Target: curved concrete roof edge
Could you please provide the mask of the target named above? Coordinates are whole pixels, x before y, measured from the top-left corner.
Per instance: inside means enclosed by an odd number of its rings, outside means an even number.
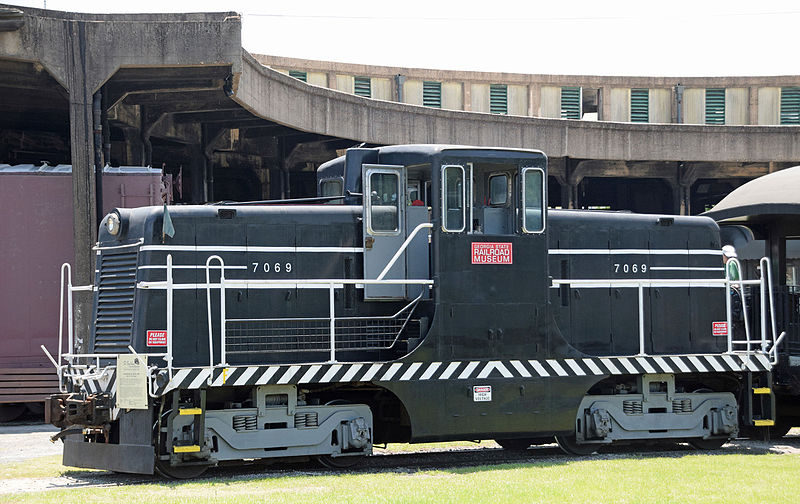
[[[264,66],[243,49],[242,74],[235,98],[241,105],[257,115],[303,131],[381,144],[406,143],[437,143],[531,148],[542,150],[552,157],[642,161],[687,160],[695,161],[738,162],[800,161],[800,128],[787,126],[722,126],[594,122],[515,116],[503,116],[472,112],[436,109],[400,103],[370,99],[308,84]]]

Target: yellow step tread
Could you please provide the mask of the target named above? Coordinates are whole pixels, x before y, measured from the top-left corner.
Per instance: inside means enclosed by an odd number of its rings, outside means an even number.
[[[200,446],[196,445],[186,445],[184,446],[173,446],[173,449],[174,453],[186,453],[199,452],[200,450]]]

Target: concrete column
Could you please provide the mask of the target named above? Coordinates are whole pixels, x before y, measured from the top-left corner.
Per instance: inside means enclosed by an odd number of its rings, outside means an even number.
[[[600,88],[599,92],[598,121],[605,121],[610,119],[611,115],[611,98],[610,100],[611,87],[605,86]]]
[[[74,254],[73,285],[88,285],[94,282],[94,256],[92,247],[96,240],[97,223],[96,214],[95,175],[93,161],[94,150],[92,112],[93,91],[86,79],[88,69],[85,26],[83,22],[68,22],[67,59],[67,85],[69,93],[70,139],[72,169]],[[88,334],[91,315],[91,296],[78,296],[75,300],[75,325],[76,329],[75,348],[78,352],[87,350],[88,341],[84,338]]]
[[[122,149],[124,149],[124,157],[120,162],[123,164],[133,166],[140,165],[144,165],[144,156],[143,158],[144,147],[141,139],[140,130],[135,128],[127,127],[123,128],[124,142]]]
[[[584,177],[579,168],[581,161],[576,161],[569,158],[565,158],[565,178],[566,184],[562,186],[562,205],[564,208],[575,209],[580,207],[578,186]]]
[[[676,179],[665,179],[671,188],[673,195],[673,206],[672,213],[679,215],[688,215],[689,211],[686,187],[681,185]]]
[[[541,89],[541,85],[537,84],[532,84],[528,86],[528,115],[532,117],[536,117],[540,116]]]
[[[758,125],[758,87],[753,86],[748,89],[749,95],[749,102],[747,124],[752,125]]]
[[[202,146],[198,144],[191,146],[191,163],[189,167],[188,177],[184,177],[189,179],[189,187],[184,183],[184,198],[189,199],[190,203],[199,204],[205,202],[205,158]]]
[[[678,163],[676,169],[676,176],[675,180],[668,179],[668,181],[673,188],[676,203],[675,208],[675,213],[682,215],[691,215],[691,187],[697,180],[698,176],[696,168],[692,165],[687,165],[683,163]]]

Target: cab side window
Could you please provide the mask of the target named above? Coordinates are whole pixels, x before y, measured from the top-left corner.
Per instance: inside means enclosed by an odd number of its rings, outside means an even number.
[[[538,168],[523,168],[523,199],[522,203],[523,209],[523,220],[522,225],[524,233],[538,233],[543,231],[545,226],[544,217],[545,213],[544,204],[545,199],[544,190],[544,173],[542,169]]]
[[[400,232],[400,216],[399,207],[401,203],[400,194],[400,179],[396,173],[372,172],[369,177],[370,218],[369,227],[371,232],[394,234]]]
[[[442,202],[443,200],[443,227],[445,231],[458,232],[465,230],[466,207],[465,202],[465,171],[463,167],[459,165],[443,166]]]

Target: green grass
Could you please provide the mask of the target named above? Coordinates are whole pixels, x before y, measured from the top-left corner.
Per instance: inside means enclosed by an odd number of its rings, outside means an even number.
[[[375,470],[335,475],[326,474],[292,473],[262,477],[250,475],[247,479],[223,478],[186,482],[160,482],[128,486],[62,490],[9,496],[0,494],[0,502],[31,503],[51,502],[84,504],[134,501],[138,504],[198,502],[207,503],[296,502],[305,504],[337,502],[358,503],[399,502],[483,503],[487,502],[654,503],[686,502],[717,503],[756,502],[795,503],[800,495],[800,479],[795,477],[800,469],[800,455],[718,455],[635,455],[618,458],[596,458],[562,461],[535,461],[527,463],[399,473]]]

